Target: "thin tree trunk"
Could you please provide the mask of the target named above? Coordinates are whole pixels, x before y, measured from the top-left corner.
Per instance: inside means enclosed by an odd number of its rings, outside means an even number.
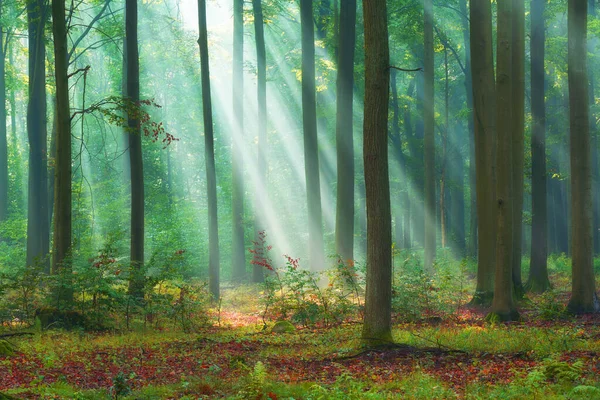
[[[130,163],[131,201],[131,237],[130,252],[131,274],[129,285],[129,294],[135,299],[143,299],[143,294],[145,277],[143,273],[144,253],[144,183],[142,149],[140,121],[135,114],[129,114],[128,119],[129,153]],[[126,46],[127,62],[126,78],[127,98],[135,105],[139,105],[139,60],[137,32],[138,24],[137,0],[126,0],[125,9]]]
[[[475,145],[475,135],[473,113],[473,87],[471,69],[471,47],[469,31],[469,21],[466,0],[459,0],[459,7],[462,16],[461,20],[465,50],[465,79],[466,101],[467,108],[470,110],[468,120],[468,130],[469,134],[468,138],[469,148],[469,172],[470,194],[470,216],[469,239],[467,247],[467,256],[476,258],[478,245],[477,236],[478,238],[477,229],[478,223],[477,219],[476,174]]]
[[[261,0],[252,0],[254,17],[255,38],[257,55],[257,92],[258,114],[258,181],[254,203],[256,217],[255,228],[255,241],[257,241],[260,232],[264,230],[263,209],[260,204],[266,204],[268,199],[267,184],[267,164],[266,160],[267,148],[267,113],[266,109],[267,105],[266,96],[266,49],[265,45],[262,4]],[[258,283],[263,282],[263,267],[259,265],[253,265],[253,282]]]
[[[424,8],[424,100],[424,166],[425,170],[424,177],[424,200],[425,204],[424,211],[424,226],[425,230],[424,253],[424,270],[428,273],[433,273],[433,264],[436,253],[436,235],[437,227],[435,222],[436,218],[435,195],[435,149],[434,126],[434,60],[433,37],[433,7],[432,0],[423,0]]]
[[[8,164],[8,147],[7,133],[6,96],[6,48],[5,27],[3,27],[2,3],[0,1],[0,223],[4,222],[8,216],[8,199],[9,187]]]
[[[243,116],[244,109],[243,104],[244,89],[243,82],[243,0],[234,0],[233,9],[234,22],[233,45],[233,97],[234,133],[232,137],[232,251],[232,281],[237,282],[244,281],[246,272],[244,238],[244,186],[243,173],[244,169],[243,154],[245,148]]]
[[[523,229],[522,228],[524,185],[524,94],[525,79],[524,66],[525,49],[524,40],[525,12],[523,0],[511,0],[513,8],[512,47],[512,154],[512,189],[514,197],[513,215],[512,274],[513,288],[517,298],[522,298],[524,294],[521,269]]]
[[[592,154],[592,188],[599,188],[600,186],[600,169],[598,157],[598,135],[597,116],[590,112],[590,130]],[[593,222],[594,244],[594,255],[600,254],[600,195],[593,189]],[[588,68],[589,90],[589,99],[591,105],[595,104],[595,67],[597,64],[593,63],[594,58],[588,60],[589,64]],[[596,18],[596,0],[588,0],[588,12],[592,20]],[[597,38],[592,38],[588,43],[588,54],[595,54],[596,48]]]
[[[444,98],[445,110],[444,118],[445,124],[444,130],[442,136],[441,172],[440,181],[439,203],[440,215],[441,245],[444,249],[447,245],[447,231],[446,196],[446,176],[447,154],[447,145],[449,125],[449,113],[448,109],[449,105],[449,75],[448,64],[447,49],[444,45],[444,56],[445,78]]]
[[[70,254],[72,239],[72,204],[71,200],[72,192],[71,122],[69,97],[67,50],[67,30],[65,16],[65,0],[52,0],[52,17],[53,25],[56,90],[56,139],[54,221],[54,235],[52,269],[56,274],[62,270],[61,275],[65,276],[70,282],[71,263]],[[55,294],[59,307],[71,304],[73,300],[73,290],[70,284],[59,286],[59,291]]]
[[[198,41],[200,52],[203,113],[204,127],[207,188],[209,227],[209,289],[214,301],[219,299],[220,295],[219,272],[219,255],[217,203],[216,175],[214,149],[214,139],[212,109],[207,32],[206,11],[206,0],[198,0],[199,39]]]
[[[341,5],[340,16],[340,28],[338,49],[339,53],[337,84],[337,105],[336,120],[337,178],[336,217],[336,253],[344,260],[352,260],[354,256],[354,171],[353,109],[354,65],[356,16],[356,0],[344,0]]]
[[[527,290],[538,293],[543,292],[550,288],[547,266],[548,242],[547,184],[546,161],[545,151],[546,147],[545,81],[544,61],[545,57],[545,25],[544,20],[545,0],[531,0],[531,100],[532,122],[531,150],[532,158],[532,220],[531,253],[529,276],[526,286]]]
[[[572,292],[568,307],[571,312],[577,313],[594,312],[600,310],[600,304],[595,289],[595,276],[593,268],[592,194],[590,134],[589,127],[589,103],[587,69],[587,0],[569,0],[568,17],[568,67],[571,150],[570,156],[571,164],[572,264]]]
[[[388,142],[387,131],[389,88],[389,57],[386,0],[363,0],[365,47],[365,74],[364,131],[363,154],[365,175],[367,216],[367,267],[364,321],[362,335],[363,342],[368,345],[380,345],[392,342],[391,323],[392,267],[390,197],[388,167]]]
[[[302,51],[302,102],[305,174],[308,209],[309,243],[309,250],[310,268],[314,271],[321,271],[325,266],[322,222],[322,216],[320,186],[320,174],[318,150],[316,108],[315,69],[315,57],[313,11],[313,0],[300,0]]]

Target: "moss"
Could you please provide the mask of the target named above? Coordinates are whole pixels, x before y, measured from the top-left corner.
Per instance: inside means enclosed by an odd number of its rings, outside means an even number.
[[[296,329],[294,325],[288,321],[283,320],[281,321],[277,321],[273,327],[271,328],[271,332],[276,333],[292,333],[296,332]]]

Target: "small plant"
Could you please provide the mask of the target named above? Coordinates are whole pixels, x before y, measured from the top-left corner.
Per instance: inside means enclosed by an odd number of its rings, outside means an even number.
[[[252,370],[248,375],[245,380],[243,388],[238,393],[238,397],[245,399],[263,399],[267,390],[267,371],[265,365],[260,361],[257,362]]]
[[[128,380],[123,372],[119,372],[112,380],[113,385],[110,389],[110,394],[112,399],[117,400],[121,397],[131,394],[132,390],[130,386],[127,381]]]
[[[542,366],[544,375],[546,379],[560,384],[571,384],[580,380],[582,375],[583,367],[584,366],[582,361],[577,361],[571,364],[565,361],[559,361],[555,359],[548,359],[544,361]]]

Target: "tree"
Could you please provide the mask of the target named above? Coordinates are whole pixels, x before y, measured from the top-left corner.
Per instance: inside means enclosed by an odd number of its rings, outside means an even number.
[[[497,226],[496,263],[494,293],[490,315],[503,321],[518,319],[518,313],[515,308],[513,298],[512,283],[513,229],[515,224],[513,211],[514,205],[514,197],[512,185],[512,166],[513,152],[511,131],[514,127],[512,120],[513,111],[511,101],[513,97],[512,40],[512,25],[513,21],[512,0],[498,0],[497,39],[497,78],[496,82],[497,108],[497,170],[496,193]]]
[[[205,156],[206,170],[209,228],[209,289],[214,300],[218,300],[220,296],[219,279],[219,255],[217,205],[216,170],[215,171],[214,138],[210,80],[208,46],[206,14],[206,0],[198,0],[199,39],[198,41],[200,52],[202,96],[204,129],[205,143]]]
[[[28,34],[29,40],[29,91],[27,113],[27,129],[29,141],[28,213],[27,232],[27,265],[38,263],[45,265],[46,272],[50,271],[50,265],[47,259],[49,251],[49,228],[47,160],[47,133],[45,75],[45,36],[44,29],[48,13],[47,6],[44,0],[35,0],[27,3]]]
[[[244,148],[243,107],[243,96],[244,92],[243,83],[243,0],[234,0],[233,9],[234,22],[233,45],[233,97],[234,133],[232,137],[232,223],[233,228],[232,237],[232,280],[239,282],[245,278],[245,262],[244,229],[243,221],[244,217],[244,207],[243,152]]]
[[[511,168],[512,174],[512,190],[514,198],[513,213],[513,223],[512,277],[514,292],[520,299],[524,293],[521,270],[522,246],[522,226],[524,183],[524,86],[525,82],[524,65],[525,50],[524,45],[524,24],[525,13],[523,0],[511,0],[513,17],[511,46],[512,50],[512,138],[512,164]]]
[[[340,28],[338,50],[337,103],[336,124],[337,164],[337,196],[336,219],[336,253],[344,260],[353,259],[354,222],[354,162],[353,117],[354,62],[356,19],[356,0],[347,0],[341,3],[340,14]]]
[[[423,0],[424,8],[424,95],[423,103],[424,109],[424,156],[425,176],[424,180],[425,184],[424,189],[425,214],[424,269],[431,273],[433,269],[433,264],[436,252],[436,233],[437,227],[435,222],[436,218],[435,191],[435,162],[434,115],[434,60],[433,37],[433,9],[432,0]]]
[[[129,294],[135,298],[143,298],[144,280],[142,269],[144,262],[144,179],[140,120],[136,113],[130,112],[127,120],[129,144],[130,171],[131,193],[131,240],[130,251],[131,277],[129,285]],[[126,0],[125,7],[125,23],[126,39],[125,43],[126,61],[126,96],[132,104],[138,105],[140,101],[138,35],[137,36],[138,23],[137,0]]]
[[[392,342],[391,327],[392,264],[391,245],[391,220],[388,166],[388,154],[387,131],[389,88],[389,53],[386,0],[363,0],[365,51],[365,83],[363,151],[367,217],[367,260],[365,306],[362,340],[366,345],[380,345]]]
[[[465,79],[466,103],[467,109],[471,110],[467,121],[469,134],[469,180],[471,193],[470,200],[470,221],[469,236],[467,248],[467,256],[474,257],[477,253],[477,212],[476,165],[474,144],[476,140],[475,135],[473,112],[473,86],[471,68],[471,48],[469,30],[469,16],[466,4],[466,0],[459,0],[459,8],[460,12],[464,46],[465,46],[465,58],[464,71]]]
[[[531,145],[532,163],[531,181],[532,191],[532,227],[531,254],[529,276],[526,286],[527,290],[538,293],[543,292],[550,288],[550,283],[548,278],[547,261],[548,244],[547,233],[547,197],[546,188],[547,176],[546,169],[546,123],[545,100],[545,73],[544,69],[545,47],[545,25],[544,20],[545,0],[532,0],[531,5],[531,99],[532,125]]]
[[[266,87],[266,52],[262,4],[262,0],[252,0],[254,17],[255,38],[257,55],[257,93],[258,115],[258,142],[257,146],[258,152],[258,177],[256,185],[254,206],[257,221],[255,223],[255,241],[258,241],[260,232],[263,231],[263,210],[260,204],[264,204],[268,201],[267,182],[267,164],[266,160],[267,146],[267,110]],[[263,281],[263,267],[259,265],[253,265],[253,282],[258,283]]]
[[[324,266],[324,256],[320,186],[320,176],[317,133],[315,77],[315,57],[313,11],[313,0],[300,0],[302,59],[302,103],[305,176],[308,208],[309,244],[309,253],[311,270],[321,270]]]
[[[595,289],[595,279],[592,256],[593,252],[593,238],[592,225],[593,221],[592,202],[591,156],[589,122],[589,106],[587,68],[587,0],[568,0],[568,70],[570,126],[571,195],[572,269],[572,292],[568,307],[570,311],[577,313],[592,312],[600,310],[600,304]]]
[[[0,1],[0,223],[6,220],[8,216],[8,187],[9,183],[8,168],[8,152],[7,129],[6,121],[7,117],[6,112],[6,59],[9,34],[3,22],[2,4]]]
[[[67,46],[67,31],[65,13],[65,0],[52,0],[52,21],[54,41],[54,51],[56,90],[56,142],[54,206],[54,235],[52,269],[55,274],[61,269],[70,275],[71,267],[70,253],[72,241],[72,205],[71,198],[72,194],[71,121],[69,98]],[[73,299],[73,292],[70,285],[64,285],[57,294],[59,304],[63,302],[70,304]]]
[[[475,134],[475,150],[478,235],[478,258],[476,291],[472,300],[472,304],[479,305],[489,305],[493,296],[493,285],[495,262],[496,226],[496,216],[494,204],[495,198],[495,170],[496,103],[493,59],[492,36],[492,24],[491,5],[488,0],[470,3],[470,32],[471,44],[470,53],[478,56],[471,58],[471,63],[473,90],[473,114]]]

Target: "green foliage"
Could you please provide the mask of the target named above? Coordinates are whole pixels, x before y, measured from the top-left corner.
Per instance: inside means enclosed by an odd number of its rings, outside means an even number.
[[[244,378],[243,386],[238,393],[238,397],[244,399],[260,399],[264,398],[268,390],[269,383],[267,382],[268,376],[267,370],[264,364],[260,361],[258,361],[248,375]]]
[[[547,380],[561,384],[571,384],[581,380],[583,368],[584,365],[582,361],[576,361],[573,363],[569,363],[565,361],[561,361],[551,358],[545,360],[541,366],[543,373]]]
[[[129,395],[132,391],[130,385],[128,384],[128,380],[123,372],[119,372],[113,379],[113,385],[110,389],[110,394],[113,399],[118,400],[120,397]]]
[[[439,257],[434,268],[435,272],[430,275],[423,271],[420,258],[415,253],[404,251],[399,254],[401,261],[400,267],[395,269],[393,279],[393,291],[392,306],[394,311],[405,320],[410,321],[425,319],[438,319],[442,317],[446,317],[459,309],[466,301],[466,297],[469,289],[465,283],[465,274],[466,264],[456,262],[444,257]]]

